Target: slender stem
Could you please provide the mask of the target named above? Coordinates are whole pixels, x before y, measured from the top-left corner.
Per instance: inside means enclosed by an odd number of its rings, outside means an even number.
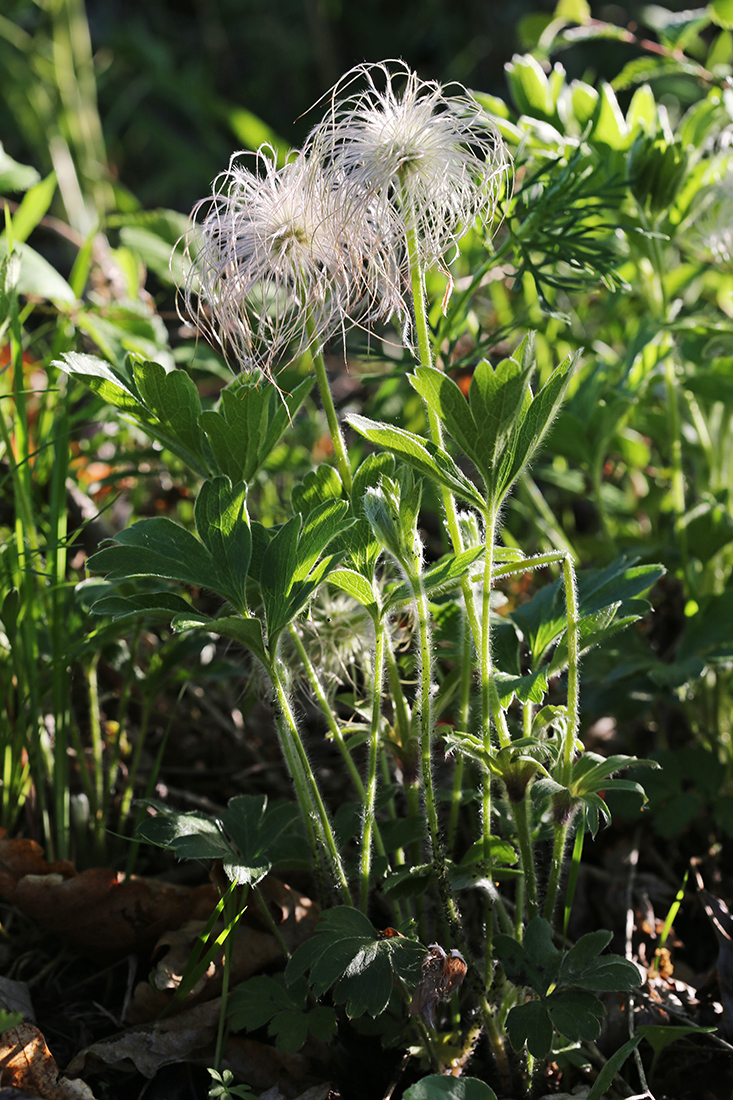
[[[684,576],[687,576],[688,552],[687,547],[687,532],[683,520],[685,512],[685,487],[682,463],[682,444],[680,420],[678,387],[674,355],[670,352],[665,359],[665,377],[666,401],[672,474],[672,501],[676,519],[676,534],[679,542]]]
[[[539,915],[539,908],[537,894],[537,885],[529,823],[528,810],[528,799],[526,795],[518,802],[511,802],[512,811],[516,827],[519,844],[519,850],[522,867],[528,915],[530,920]]]
[[[237,905],[236,884],[232,884],[224,899],[223,919],[227,927],[227,935],[224,947],[222,963],[222,983],[221,1002],[214,1058],[214,1069],[219,1071],[223,1054],[227,1015],[226,1011],[233,959],[236,943],[236,932],[239,921],[246,908],[244,902],[249,888],[244,887],[242,901]]]
[[[431,716],[429,681],[424,665],[422,669],[421,747],[429,830],[433,842],[433,854],[441,897],[454,934],[468,961],[470,957],[455,901],[452,896],[445,871],[445,856],[440,842],[432,788],[430,728],[425,736],[424,721]],[[429,366],[433,364],[426,310],[423,267],[419,252],[414,211],[408,192],[403,183],[400,191],[406,230],[406,239],[419,355],[422,365]],[[509,1083],[510,1074],[503,1038],[499,1030],[494,1013],[486,998],[483,980],[473,963],[469,961],[469,978],[478,998],[482,1016],[503,1083]],[[448,490],[443,489],[441,494],[446,517],[446,522],[454,552],[458,553],[463,547],[455,500]],[[462,588],[466,609],[477,649],[480,645],[480,625],[470,582],[464,577]],[[428,632],[421,627],[421,618],[427,623],[427,602],[424,591],[420,592],[413,586],[418,612],[418,627],[421,633],[421,651]],[[443,443],[442,425],[433,411],[428,407],[428,423],[433,442],[440,447]],[[432,821],[427,798],[432,797]],[[424,658],[430,660],[429,643]],[[490,540],[493,544],[493,529]]]
[[[101,727],[97,669],[101,653],[96,653],[90,661],[88,671],[88,694],[92,755],[94,778],[94,802],[91,808],[93,816],[96,854],[101,856],[103,848],[104,822],[104,746]]]
[[[153,699],[146,695],[142,704],[141,717],[134,750],[128,773],[125,782],[120,805],[120,820],[123,824],[129,813],[134,796],[135,785],[145,743],[148,731]]]
[[[470,693],[472,674],[472,642],[465,611],[461,621],[462,638],[461,690],[458,721],[460,730],[468,730],[470,714]],[[452,852],[454,848],[457,834],[458,818],[462,800],[462,796],[465,756],[459,752],[455,763],[447,842],[447,851]]]
[[[563,936],[567,937],[567,932],[581,860],[585,833],[585,808],[583,807],[580,812],[576,832],[572,855],[565,902],[563,925]]]
[[[352,479],[347,451],[333,400],[322,352],[315,339],[315,326],[309,311],[306,315],[306,330],[311,341],[311,356],[322,403],[328,424],[335,456],[342,481],[349,496],[352,488]]]
[[[278,943],[286,959],[290,959],[291,953],[270,910],[267,900],[262,892],[260,886],[254,886],[253,889],[256,897],[259,904],[260,910],[266,921],[272,934]]]
[[[422,781],[428,829],[436,872],[439,878],[445,875],[445,856],[440,838],[432,771],[432,745],[433,727],[432,704],[432,658],[428,603],[421,576],[416,572],[408,577],[416,604],[420,667],[419,674],[420,678],[418,708],[414,718],[418,725],[420,745]]]
[[[568,829],[568,824],[559,824],[555,826],[553,848],[549,878],[544,908],[544,918],[551,922],[554,912],[559,884],[563,867]]]
[[[315,695],[335,743],[340,752],[359,799],[363,801],[365,794],[364,784],[351,754],[345,741],[337,719],[320,679],[295,626],[291,623],[288,629],[289,635],[295,647],[310,685]]]
[[[275,658],[268,667],[283,721],[286,735],[282,740],[284,750],[301,808],[307,817],[306,807],[311,806],[317,823],[321,841],[328,859],[332,876],[340,891],[345,904],[352,905],[348,883],[324,803],[299,733],[296,720]]]
[[[568,659],[567,716],[567,725],[563,759],[563,781],[567,785],[570,779],[579,723],[579,615],[575,571],[570,557],[566,557],[563,562],[563,575],[566,603]]]
[[[375,622],[376,639],[372,696],[372,709],[370,730],[367,780],[364,804],[361,857],[360,862],[361,893],[360,897],[362,910],[365,914],[367,910],[370,881],[372,834],[375,824],[375,810],[382,693],[384,668],[385,634],[384,623],[381,619]]]

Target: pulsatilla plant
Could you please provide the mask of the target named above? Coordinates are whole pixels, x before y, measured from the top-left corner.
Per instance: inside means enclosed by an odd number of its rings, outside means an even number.
[[[453,1059],[464,1065],[484,1030],[494,1059],[483,1074],[506,1089],[530,1082],[533,1061],[562,1046],[598,1037],[603,1007],[592,991],[626,990],[640,982],[635,965],[601,953],[611,933],[585,937],[565,954],[557,921],[570,910],[572,887],[559,905],[571,839],[576,870],[585,831],[609,816],[604,791],[638,784],[611,777],[634,758],[591,756],[579,740],[580,660],[583,651],[639,618],[646,606],[640,598],[662,571],[623,557],[604,569],[577,574],[571,555],[555,550],[531,557],[501,541],[499,518],[509,492],[527,468],[562,404],[578,356],[538,372],[531,334],[500,360],[474,363],[467,393],[435,355],[426,286],[433,267],[444,275],[463,235],[484,233],[488,249],[500,196],[509,195],[510,159],[493,122],[470,93],[422,81],[399,62],[357,68],[341,80],[302,150],[280,168],[265,147],[246,168],[234,160],[209,199],[197,207],[184,243],[187,267],[182,306],[245,373],[224,389],[217,408],[204,408],[188,375],[135,359],[113,364],[74,352],[61,364],[138,422],[200,477],[193,532],[165,518],[144,519],[123,531],[89,563],[110,585],[92,609],[103,616],[162,619],[176,630],[203,629],[248,649],[269,682],[277,732],[302,822],[299,844],[289,814],[242,796],[219,818],[176,813],[161,803],[140,834],[187,856],[221,858],[231,881],[253,889],[270,868],[307,858],[326,903],[318,933],[291,956],[283,977],[260,977],[231,994],[232,1026],[264,1026],[286,1050],[333,1033],[337,1011],[384,1018],[387,1037],[401,1018],[405,1039],[436,1072]],[[424,406],[425,430],[353,413],[346,418],[352,441],[349,449],[330,389],[323,351],[328,337],[395,321],[415,362],[407,381]],[[267,527],[249,513],[258,479],[312,388],[310,377],[285,387],[276,371],[295,362],[315,373],[336,459],[313,467],[292,490],[289,519]],[[352,713],[346,722],[314,654],[305,617],[331,600],[359,611],[361,650],[350,650]],[[358,823],[347,841],[337,825],[348,806],[331,805],[310,759],[292,695],[300,675],[308,682],[351,785]],[[560,575],[506,617],[496,614],[497,583],[541,568]],[[438,500],[447,544],[443,557],[427,558],[420,517]],[[222,601],[218,613],[203,613],[175,587],[206,588]]]

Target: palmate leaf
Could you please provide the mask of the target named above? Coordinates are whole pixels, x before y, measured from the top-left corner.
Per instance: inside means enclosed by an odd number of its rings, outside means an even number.
[[[647,604],[637,598],[663,575],[664,567],[660,565],[636,565],[637,558],[621,556],[603,570],[585,570],[578,575],[578,608],[581,621],[581,644],[586,649],[640,617],[647,609]],[[544,587],[529,601],[519,606],[510,616],[529,648],[534,669],[545,658],[548,650],[566,631],[565,604],[562,582],[558,581]],[[567,663],[566,642],[549,669],[551,674],[561,670]]]
[[[497,958],[501,963],[508,978],[514,985],[531,987],[539,995],[544,996],[552,984],[556,981],[561,965],[562,955],[552,942],[552,931],[549,921],[536,917],[528,923],[523,943],[520,943],[511,936],[504,934],[496,935],[494,944]]]
[[[362,435],[372,443],[382,446],[398,459],[403,461],[434,482],[442,486],[484,513],[486,509],[486,504],[479,490],[462,472],[447,452],[413,433],[357,415],[347,417],[350,424]]]
[[[404,1092],[404,1100],[496,1100],[496,1094],[486,1083],[479,1079],[468,1077],[458,1078],[432,1074],[423,1078]]]
[[[204,452],[203,435],[198,423],[201,412],[201,404],[194,382],[184,370],[168,371],[159,363],[129,356],[113,365],[95,356],[71,352],[52,364],[81,380],[107,403],[133,416],[151,437],[176,454],[201,476],[209,476],[209,464]]]
[[[307,984],[303,979],[287,987],[283,975],[278,974],[273,976],[259,975],[241,984],[231,993],[227,1005],[227,1016],[233,1029],[252,1031],[269,1024],[268,1033],[275,1038],[277,1049],[286,1052],[294,1052],[300,1049],[306,1041],[309,1032],[316,1038],[326,1042],[333,1038],[337,1029],[337,1017],[332,1007],[318,1005],[309,1009]]]
[[[255,885],[270,871],[276,862],[297,863],[302,854],[299,834],[300,812],[296,803],[274,803],[268,806],[267,796],[236,796],[221,815],[216,817],[194,811],[182,813],[155,799],[140,800],[156,810],[155,816],[148,818],[137,827],[136,835],[149,843],[172,850],[180,859],[220,859],[230,881],[240,884]]]
[[[422,574],[422,583],[426,594],[432,596],[457,587],[470,570],[485,554],[485,547],[479,546],[470,548],[456,555],[448,554]],[[385,611],[389,611],[403,603],[410,602],[413,598],[412,590],[407,582],[403,582],[390,592],[385,602]]]
[[[268,632],[268,643],[271,649],[284,628],[303,608],[328,573],[340,564],[344,551],[319,558],[329,543],[346,530],[353,522],[348,516],[348,504],[344,501],[327,501],[310,512],[304,522],[300,516],[295,516],[279,529],[264,550],[260,568],[260,584]]]
[[[440,419],[447,431],[465,454],[476,466],[496,508],[536,450],[560,407],[578,356],[568,357],[555,370],[534,398],[528,383],[534,366],[531,339],[526,339],[511,358],[501,361],[495,368],[485,359],[475,369],[470,386],[468,403],[456,383],[442,372],[430,367],[419,367],[410,382]]]
[[[347,1014],[352,1018],[366,1014],[377,1016],[386,1008],[391,996],[395,977],[415,981],[425,954],[425,947],[407,937],[380,938],[368,919],[357,910],[345,906],[325,911],[321,917],[316,935],[296,949],[286,967],[285,976],[288,983],[296,981],[309,971],[309,984],[318,998],[332,988],[334,1002],[345,1005]]]
[[[215,591],[231,602],[238,611],[247,614],[244,587],[250,561],[252,541],[244,504],[244,486],[230,486],[227,478],[220,477],[203,483],[195,507],[195,516],[202,542],[180,525],[164,517],[156,517],[139,521],[116,536],[116,545],[104,548],[90,558],[90,568],[106,574],[113,582],[137,577],[149,577],[180,582]]]
[[[247,610],[246,583],[252,552],[252,538],[245,505],[246,488],[243,482],[232,485],[227,477],[221,476],[203,483],[195,503],[194,516],[198,535],[208,549],[229,592],[235,593],[234,606],[241,611]]]
[[[315,380],[308,378],[288,394],[280,394],[272,387],[240,380],[223,390],[218,411],[206,410],[199,416],[199,423],[207,438],[219,470],[235,482],[242,480],[248,484],[265,462],[291,422],[293,417],[313,386]]]
[[[639,986],[642,980],[638,969],[632,962],[618,956],[600,956],[612,937],[611,933],[601,930],[585,935],[564,955],[553,945],[551,925],[542,918],[534,918],[529,924],[522,944],[507,935],[495,936],[495,950],[508,978],[514,985],[531,987],[539,998],[513,1008],[507,1018],[507,1030],[514,1048],[520,1050],[525,1043],[532,1056],[543,1057],[550,1052],[554,1030],[571,1041],[594,1040],[600,1034],[600,1022],[605,1012],[604,1004],[589,991],[625,991]]]
[[[168,372],[158,363],[147,361],[133,361],[133,376],[144,404],[143,420],[154,425],[156,437],[181,456],[201,474],[205,476],[210,472],[203,448],[203,434],[198,422],[201,414],[201,403],[195,384],[186,371],[177,369]]]
[[[65,353],[62,360],[55,360],[50,364],[73,376],[81,379],[108,404],[125,411],[140,414],[144,409],[143,402],[134,379],[131,361],[127,359],[113,366],[96,356],[74,352]]]

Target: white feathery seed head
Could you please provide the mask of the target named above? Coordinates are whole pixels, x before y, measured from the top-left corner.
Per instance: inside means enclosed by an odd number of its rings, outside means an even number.
[[[254,154],[234,153],[228,169],[216,179],[212,195],[195,205],[184,241],[185,282],[182,291],[182,312],[229,357],[233,355],[242,369],[260,369],[267,378],[307,349],[319,350],[326,338],[354,323],[368,323],[404,308],[399,297],[399,277],[393,253],[368,210],[349,220],[335,180],[323,174],[319,165],[299,153],[279,168],[274,150],[265,145]],[[251,167],[241,162],[249,155]]]
[[[442,264],[447,253],[477,221],[491,221],[510,165],[509,154],[495,125],[476,99],[461,85],[442,86],[436,81],[422,81],[402,60],[358,65],[336,83],[330,94],[330,110],[309,136],[305,148],[311,158],[318,160],[336,182],[348,208],[366,201],[379,221],[404,242],[407,222],[412,219],[423,264]],[[363,86],[346,97],[345,92],[354,84]]]

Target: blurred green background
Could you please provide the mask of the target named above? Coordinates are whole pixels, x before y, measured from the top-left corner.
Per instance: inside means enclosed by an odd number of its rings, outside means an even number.
[[[235,149],[255,147],[267,139],[298,145],[312,124],[308,109],[350,66],[361,61],[402,57],[426,79],[457,80],[476,89],[502,95],[505,64],[515,52],[533,48],[556,7],[556,0],[372,0],[175,0],[5,0],[0,17],[0,139],[14,159],[34,165],[44,176],[53,166],[61,176],[65,144],[78,168],[83,191],[88,182],[103,208],[168,207],[186,211],[202,196]],[[610,76],[636,53],[634,44],[597,41],[575,47],[560,59],[571,76]],[[625,4],[591,4],[592,16],[622,25],[641,17],[653,25],[653,9],[633,2]]]

